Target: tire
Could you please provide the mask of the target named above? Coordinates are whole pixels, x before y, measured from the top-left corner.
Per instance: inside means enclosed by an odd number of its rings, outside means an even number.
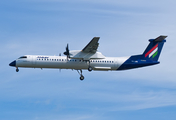
[[[84,80],[84,76],[81,76],[80,79],[81,81]]]
[[[93,70],[92,67],[89,67],[88,70],[90,72]]]
[[[16,69],[16,72],[19,72],[19,69]]]

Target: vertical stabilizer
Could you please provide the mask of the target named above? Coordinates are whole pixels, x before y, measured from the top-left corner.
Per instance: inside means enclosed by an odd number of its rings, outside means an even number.
[[[166,42],[165,38],[168,36],[160,36],[155,39],[150,39],[149,42],[150,42],[148,46],[142,55],[143,59],[146,59],[154,61],[158,61],[160,54],[164,44]]]

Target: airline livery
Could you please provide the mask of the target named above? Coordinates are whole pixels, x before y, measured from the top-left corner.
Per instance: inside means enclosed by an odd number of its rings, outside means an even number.
[[[39,55],[25,55],[20,57],[9,64],[11,66],[16,67],[16,72],[19,72],[19,67],[32,68],[43,68],[64,69],[68,69],[77,70],[80,75],[80,80],[84,80],[84,77],[81,71],[86,69],[89,71],[95,70],[102,71],[108,71],[125,70],[142,67],[158,64],[160,63],[158,60],[163,46],[166,41],[165,38],[168,36],[160,36],[155,39],[151,39],[149,40],[149,44],[143,53],[144,54],[130,56],[128,57],[105,57],[102,53],[98,52],[97,51],[99,45],[98,40],[99,42],[100,37],[95,37],[81,50],[76,50],[70,51],[67,43],[66,51],[63,54],[67,56],[60,56],[62,55],[57,56]]]

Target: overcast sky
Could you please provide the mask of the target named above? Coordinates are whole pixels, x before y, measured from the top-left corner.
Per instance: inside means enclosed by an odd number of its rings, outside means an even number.
[[[131,119],[138,120],[175,120],[176,116],[176,76],[175,72],[176,50],[176,38],[175,34],[176,30],[176,1],[172,0],[96,0],[14,0],[1,0],[0,3],[0,54],[1,58],[0,81],[0,119],[5,120],[98,120],[127,120]],[[148,39],[155,38],[161,35],[166,35],[168,36],[159,60],[161,64],[149,67],[125,71],[101,72],[95,71],[89,72],[86,70],[82,72],[85,77],[84,81],[79,81],[79,74],[74,70],[61,70],[21,68],[19,73],[15,73],[15,68],[9,66],[8,64],[22,55],[58,55],[64,52],[68,42],[71,50],[82,50],[93,37],[100,37],[98,51],[106,56],[113,57],[129,56],[143,53],[148,44]]]

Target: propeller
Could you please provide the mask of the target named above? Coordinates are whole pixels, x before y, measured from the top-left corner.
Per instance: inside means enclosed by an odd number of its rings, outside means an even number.
[[[64,53],[64,55],[68,56],[67,57],[67,61],[70,56],[69,49],[69,47],[67,43],[66,50]]]

